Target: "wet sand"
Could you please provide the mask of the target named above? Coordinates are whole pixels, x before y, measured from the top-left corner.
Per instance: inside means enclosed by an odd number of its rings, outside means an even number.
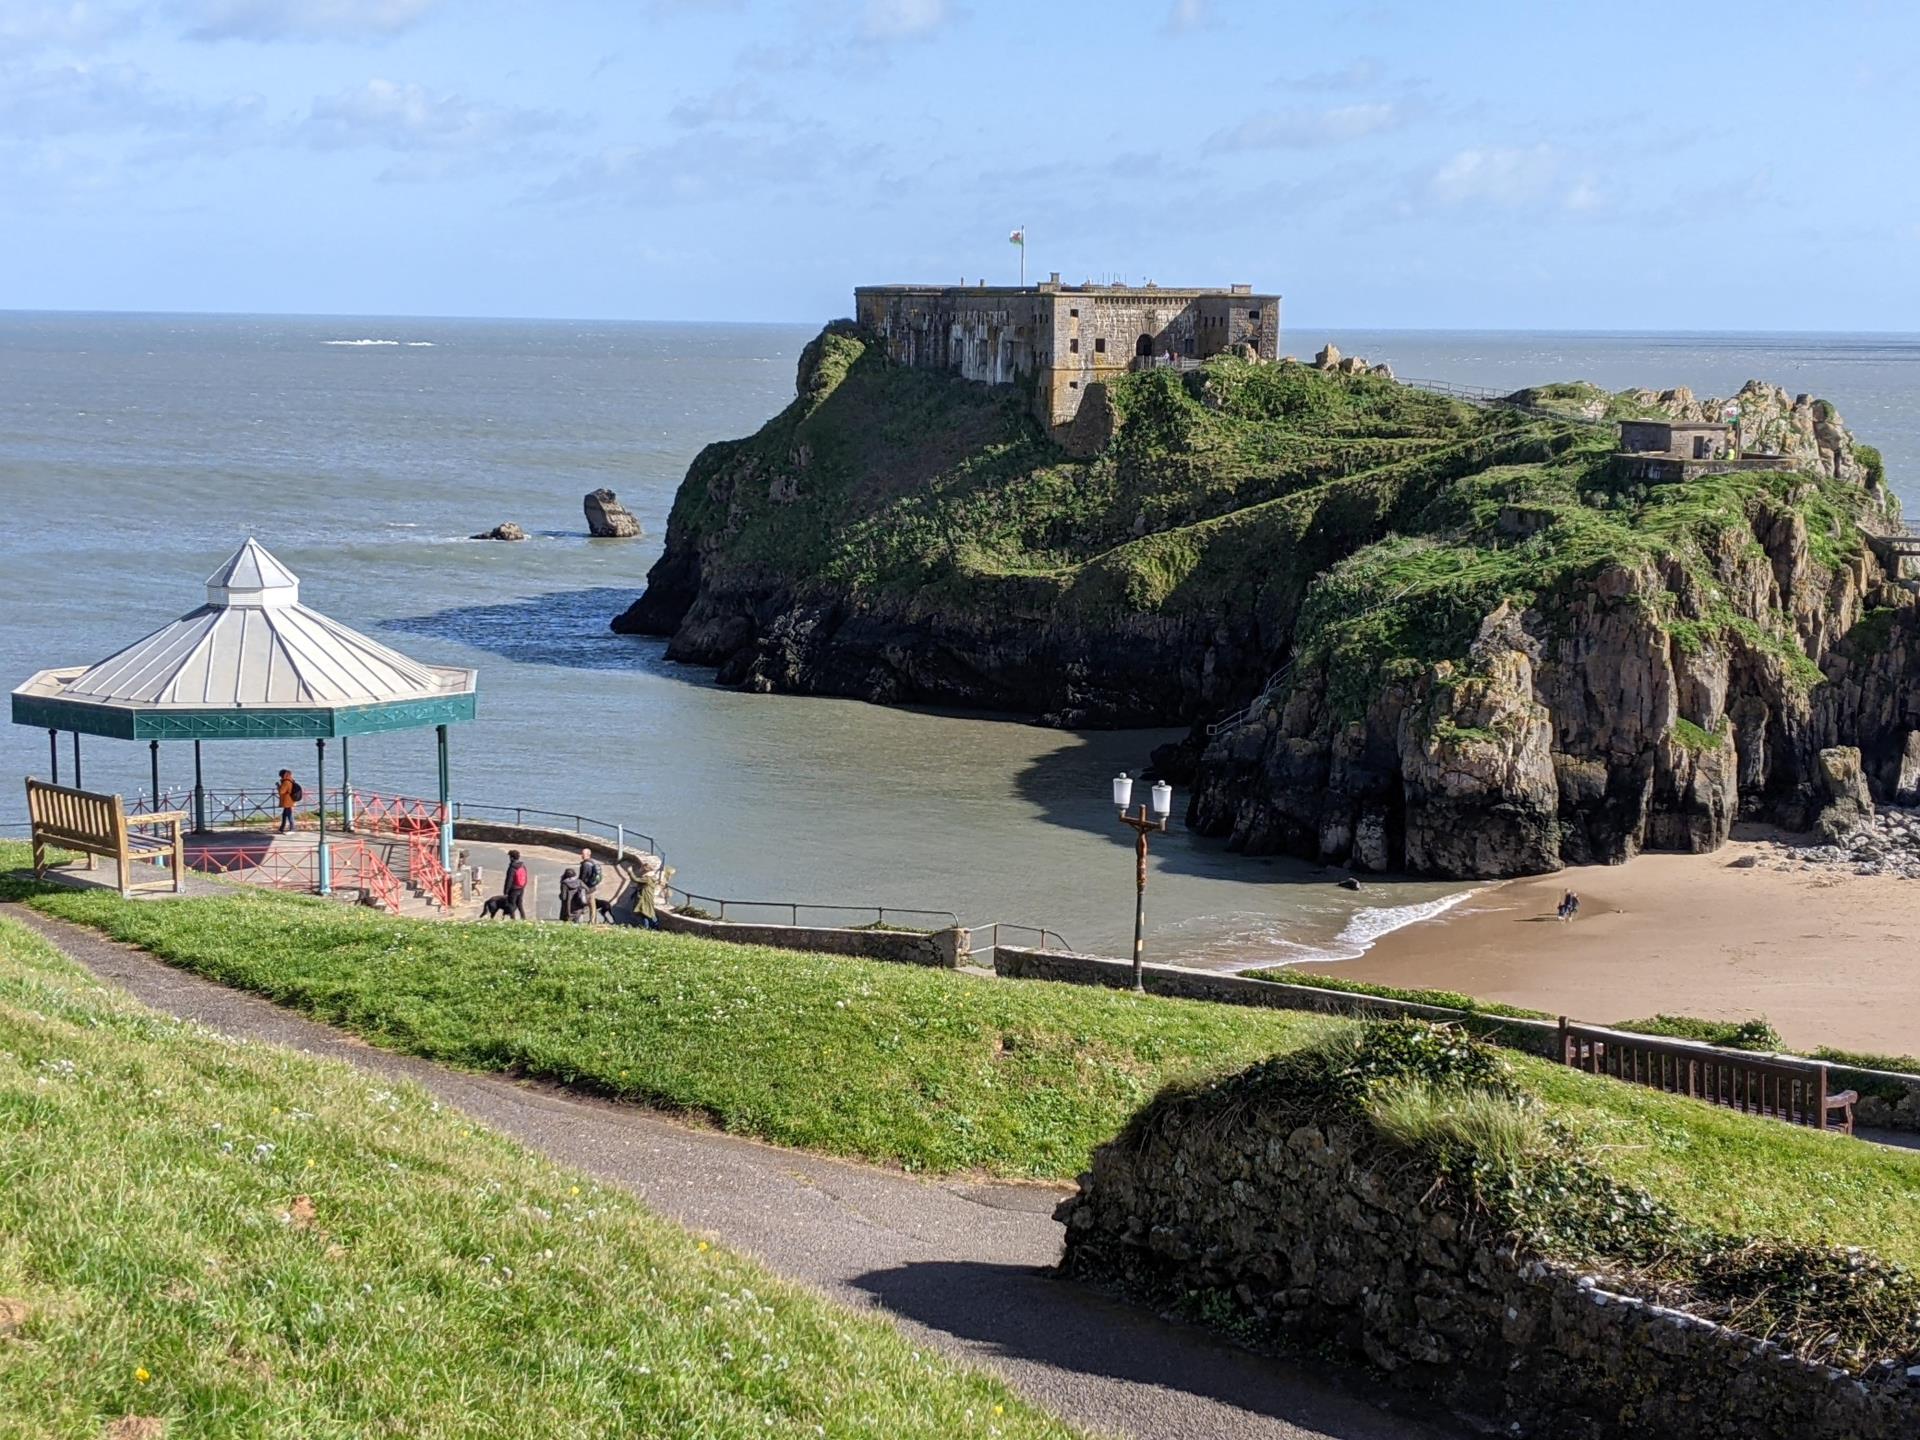
[[[1619,866],[1578,868],[1496,884],[1438,918],[1391,933],[1359,959],[1306,967],[1339,977],[1405,986],[1437,987],[1602,1023],[1665,1013],[1736,1019],[1764,1015],[1792,1048],[1834,1047],[1920,1055],[1920,882],[1818,869],[1795,871],[1734,866],[1745,855],[1775,858],[1779,852],[1751,841],[1737,841],[1710,855],[1646,854]],[[1572,924],[1560,924],[1553,911],[1567,888],[1579,893],[1582,907]]]

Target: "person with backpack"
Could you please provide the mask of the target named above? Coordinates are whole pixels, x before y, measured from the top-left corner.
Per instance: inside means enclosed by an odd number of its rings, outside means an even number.
[[[506,918],[527,919],[523,900],[529,883],[528,870],[518,850],[509,850],[507,858],[503,891]]]
[[[602,868],[590,849],[583,846],[580,852],[580,864],[578,868],[578,879],[582,890],[586,923],[595,923],[597,906],[596,891],[603,878]]]
[[[294,831],[294,807],[304,799],[304,791],[288,769],[280,769],[277,783],[277,798],[281,813],[279,829],[281,834]]]

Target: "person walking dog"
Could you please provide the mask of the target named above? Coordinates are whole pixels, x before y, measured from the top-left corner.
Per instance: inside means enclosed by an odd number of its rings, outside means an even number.
[[[580,863],[578,869],[578,879],[582,890],[586,923],[595,923],[597,907],[596,892],[603,878],[602,868],[590,849],[583,847],[580,851]]]
[[[505,912],[506,918],[527,919],[523,901],[529,881],[528,870],[518,850],[510,850],[508,854],[502,895],[506,903]]]

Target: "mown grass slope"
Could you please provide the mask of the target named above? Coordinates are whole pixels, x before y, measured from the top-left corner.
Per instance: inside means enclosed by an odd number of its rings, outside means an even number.
[[[633,932],[539,925],[455,925],[398,919],[270,894],[132,904],[109,894],[63,892],[35,897],[35,908],[93,926],[203,975],[266,995],[388,1046],[465,1066],[541,1076],[616,1097],[695,1112],[731,1130],[780,1142],[936,1171],[979,1169],[1010,1175],[1068,1179],[1164,1085],[1239,1069],[1348,1025],[1344,1020],[1033,982],[1002,982],[910,967]],[[1687,1218],[1725,1230],[1819,1243],[1859,1243],[1920,1269],[1920,1156],[1748,1117],[1515,1056],[1523,1080],[1593,1142],[1593,1152],[1619,1179],[1645,1187]]]
[[[88,977],[15,922],[0,920],[0,1436],[81,1440],[162,1433],[135,1420],[168,1424],[168,1435],[313,1440],[511,1435],[523,1440],[640,1436],[1051,1437],[1074,1433],[989,1380],[917,1350],[886,1323],[852,1315],[647,1213],[632,1200],[472,1126],[418,1089],[166,1019]]]

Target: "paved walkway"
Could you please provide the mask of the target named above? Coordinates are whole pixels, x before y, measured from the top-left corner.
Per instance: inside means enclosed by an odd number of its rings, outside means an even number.
[[[1098,1432],[1147,1440],[1449,1440],[1462,1432],[1441,1423],[1387,1413],[1366,1401],[1364,1380],[1343,1376],[1349,1390],[1318,1372],[1257,1356],[1046,1273],[1060,1255],[1060,1229],[1050,1214],[1062,1191],[1054,1187],[921,1179],[691,1128],[643,1110],[445,1068],[383,1051],[261,1000],[171,968],[144,953],[9,903],[0,912],[37,930],[78,963],[158,1009],[223,1031],[342,1060],[376,1074],[411,1078],[470,1115],[540,1151],[630,1190],[651,1207],[853,1307],[883,1309],[907,1332],[966,1362],[994,1370],[1040,1405]]]

